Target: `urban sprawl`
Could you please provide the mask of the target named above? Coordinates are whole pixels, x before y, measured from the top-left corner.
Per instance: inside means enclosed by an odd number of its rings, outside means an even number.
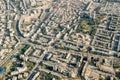
[[[120,80],[120,0],[0,0],[0,80]]]

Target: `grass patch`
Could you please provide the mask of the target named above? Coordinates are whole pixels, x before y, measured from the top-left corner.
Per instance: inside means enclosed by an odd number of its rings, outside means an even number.
[[[29,71],[33,69],[35,65],[35,63],[28,61],[25,62],[25,63]]]
[[[12,65],[12,61],[10,60],[8,61],[2,66],[5,67],[6,70],[5,71],[1,76],[0,74],[0,80],[4,80],[5,76],[9,74],[7,73],[10,73],[10,68]]]

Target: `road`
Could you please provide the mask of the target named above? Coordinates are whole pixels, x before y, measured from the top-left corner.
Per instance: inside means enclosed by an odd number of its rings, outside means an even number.
[[[36,64],[32,70],[31,70],[29,75],[26,80],[32,80],[30,78],[32,77],[30,77],[34,71],[39,65],[39,63],[43,60],[43,56],[44,57],[46,53],[43,53],[40,57],[38,61],[37,63],[36,61]]]
[[[18,51],[19,46],[18,48],[17,46],[17,48],[7,55],[5,57],[1,62],[0,60],[0,67],[2,67],[9,59],[10,61],[11,56],[16,54]]]

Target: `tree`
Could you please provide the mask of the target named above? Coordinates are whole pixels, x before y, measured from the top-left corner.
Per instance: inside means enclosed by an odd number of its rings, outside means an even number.
[[[42,33],[46,35],[47,33],[45,27],[42,27],[41,30]]]

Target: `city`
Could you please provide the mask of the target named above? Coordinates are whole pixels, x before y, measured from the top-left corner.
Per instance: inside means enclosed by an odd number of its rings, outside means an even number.
[[[0,80],[120,80],[120,22],[120,0],[0,0]]]

